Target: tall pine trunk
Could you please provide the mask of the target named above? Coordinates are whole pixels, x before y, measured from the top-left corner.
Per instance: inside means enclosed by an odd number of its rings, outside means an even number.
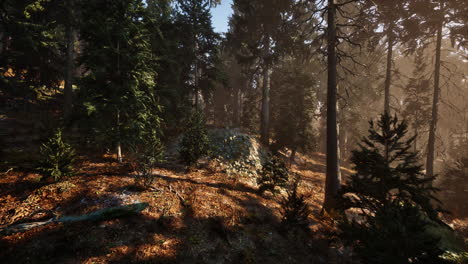
[[[74,61],[74,52],[75,34],[72,22],[69,22],[68,23],[66,30],[67,47],[66,60],[65,84],[64,87],[64,109],[63,107],[64,114],[64,118],[67,122],[70,118],[72,110],[73,98],[73,89],[72,87],[73,83]],[[72,16],[73,18],[73,0],[67,0],[67,11],[70,21],[73,21]]]
[[[268,54],[269,56],[270,42],[268,34],[264,39],[264,49],[263,72],[263,91],[262,96],[261,119],[261,126],[260,130],[261,138],[261,142],[266,145],[269,145],[269,123],[270,115],[269,110],[270,78],[269,67]]]
[[[426,176],[431,178],[434,174],[434,167],[435,147],[435,143],[436,133],[438,118],[438,107],[440,92],[440,80],[441,58],[442,37],[443,25],[443,21],[440,21],[438,26],[437,33],[436,58],[435,64],[434,83],[433,101],[432,110],[432,115],[429,133],[428,146],[427,158],[426,163]]]
[[[339,177],[338,166],[338,153],[337,112],[336,108],[337,104],[337,87],[336,80],[337,72],[336,67],[337,63],[336,52],[336,23],[335,25],[336,8],[334,0],[328,0],[328,7],[328,70],[327,93],[327,137],[326,141],[327,145],[326,175],[325,192],[325,197],[323,209],[328,212],[337,208],[337,197],[341,184],[341,178]]]
[[[385,89],[384,94],[385,92],[384,101],[385,99],[384,106],[384,111],[389,114],[390,114],[390,90],[392,74],[393,54],[394,37],[393,32],[393,30],[394,26],[393,21],[389,26],[387,34],[388,41],[387,48],[387,66],[386,70]]]

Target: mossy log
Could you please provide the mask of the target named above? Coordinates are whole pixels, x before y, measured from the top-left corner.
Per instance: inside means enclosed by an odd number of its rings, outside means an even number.
[[[84,221],[101,221],[113,219],[127,216],[136,214],[142,211],[150,205],[147,203],[139,203],[122,206],[114,207],[102,209],[88,214],[75,216],[66,216],[58,218],[52,218],[46,221],[35,222],[18,224],[5,227],[0,229],[0,235],[4,236],[27,231],[34,228],[46,225],[53,223],[64,223]]]

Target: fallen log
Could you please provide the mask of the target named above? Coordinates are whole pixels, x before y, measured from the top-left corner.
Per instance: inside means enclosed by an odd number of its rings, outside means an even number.
[[[147,203],[136,203],[138,204],[133,204],[102,209],[88,214],[75,216],[65,216],[58,218],[52,218],[45,221],[25,223],[8,226],[9,227],[0,228],[0,235],[5,236],[27,231],[34,228],[47,225],[53,223],[64,223],[84,221],[100,221],[109,220],[122,217],[133,215],[139,213],[145,209],[150,205]]]

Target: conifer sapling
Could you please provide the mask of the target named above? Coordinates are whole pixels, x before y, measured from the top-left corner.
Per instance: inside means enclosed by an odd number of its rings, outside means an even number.
[[[75,157],[75,152],[71,146],[63,141],[62,130],[58,129],[51,138],[41,146],[40,150],[41,160],[40,159],[38,170],[46,176],[49,177],[53,177],[55,181],[59,180],[64,176],[74,176],[74,171],[73,164]]]
[[[418,154],[412,151],[412,144],[415,137],[407,138],[407,125],[404,121],[399,122],[398,118],[383,114],[375,125],[371,120],[368,135],[359,146],[359,150],[353,151],[352,160],[356,173],[351,176],[343,188],[343,202],[346,208],[354,208],[359,212],[355,219],[351,220],[345,219],[340,223],[341,238],[353,246],[364,263],[428,263],[428,260],[435,261],[442,252],[438,247],[438,238],[428,232],[428,227],[442,224],[438,217],[438,209],[433,208],[438,202],[434,197],[434,193],[438,190],[432,186],[433,178],[428,178],[423,174],[422,167],[418,162]]]

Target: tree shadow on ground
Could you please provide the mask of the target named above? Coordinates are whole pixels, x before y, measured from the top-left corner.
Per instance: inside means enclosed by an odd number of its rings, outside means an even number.
[[[214,184],[163,176],[162,181],[167,183],[182,181],[214,188],[235,190],[243,194],[236,196],[223,191],[223,194],[237,203],[241,211],[236,220],[232,221],[232,216],[222,214],[204,217],[198,216],[190,202],[183,205],[179,215],[161,215],[156,218],[145,213],[124,218],[98,222],[87,222],[64,224],[54,224],[13,237],[5,237],[0,240],[0,263],[82,263],[86,262],[127,263],[322,263],[326,257],[322,254],[325,242],[318,240],[309,232],[298,235],[292,235],[281,230],[280,220],[274,209],[263,205],[253,188],[238,188],[224,184]],[[83,198],[90,201],[110,200],[109,193],[99,194],[90,189],[85,189],[80,192],[59,203],[63,213],[86,213],[98,205],[91,203],[81,203]]]

